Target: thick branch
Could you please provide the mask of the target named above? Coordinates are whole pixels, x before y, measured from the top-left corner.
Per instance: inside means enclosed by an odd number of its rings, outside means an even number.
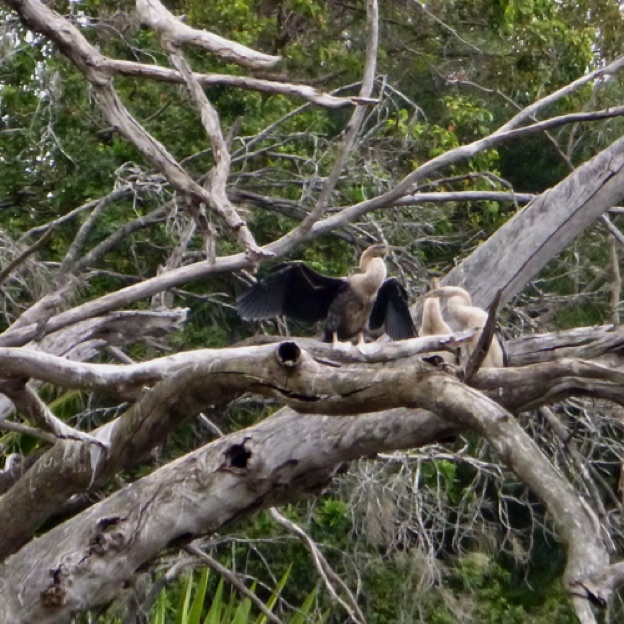
[[[67,613],[108,603],[137,568],[175,540],[210,533],[255,510],[295,499],[301,491],[324,486],[338,463],[379,451],[419,446],[432,431],[425,416],[403,411],[398,419],[393,412],[348,418],[303,417],[287,413],[221,439],[159,469],[27,545],[4,562],[5,583],[0,589],[0,603],[6,622],[66,622]],[[390,405],[420,406],[443,415],[449,430],[468,427],[485,436],[505,463],[545,503],[568,550],[567,580],[573,580],[605,568],[609,560],[594,515],[565,480],[552,466],[531,439],[502,407],[457,380],[423,365],[400,368],[374,366],[348,370],[330,370],[284,344],[254,372],[213,376],[212,368],[199,365],[182,370],[149,391],[132,412],[140,411],[143,420],[173,412],[184,418],[205,405],[249,390],[277,397],[300,410],[337,414],[353,414]],[[3,532],[15,535],[15,524],[2,513]],[[39,474],[35,466],[22,481],[36,486]],[[132,436],[112,442],[113,453],[118,444],[128,443]],[[13,516],[25,518],[14,506]]]
[[[136,5],[137,12],[142,22],[156,31],[166,32],[168,37],[179,45],[188,44],[203,48],[227,61],[230,61],[251,69],[269,69],[281,60],[279,56],[273,56],[262,53],[204,30],[198,30],[191,27],[176,18],[157,0],[137,0]]]
[[[157,382],[186,366],[211,363],[213,370],[244,362],[250,366],[261,363],[283,338],[267,337],[268,344],[233,347],[218,349],[198,349],[128,365],[98,364],[74,361],[37,350],[21,348],[0,348],[0,368],[6,376],[33,378],[67,388],[102,391],[125,399],[139,396],[146,386]],[[524,342],[530,354],[522,363],[525,367],[483,371],[481,387],[488,388],[498,385],[506,387],[507,394],[501,399],[508,408],[514,410],[522,406],[521,400],[532,401],[550,389],[550,385],[571,378],[588,382],[592,380],[604,382],[604,388],[612,388],[614,398],[621,396],[618,385],[624,381],[621,361],[617,366],[618,352],[624,342],[624,329],[611,332],[607,329],[586,328],[584,333],[579,329],[566,332],[539,335],[537,342],[541,340],[546,357],[540,358],[541,352],[533,353],[532,338],[511,341],[509,345],[514,352],[513,366],[518,366],[522,356],[515,344]],[[449,336],[428,336],[403,341],[370,343],[359,349],[354,348],[345,353],[334,350],[330,345],[314,339],[297,339],[297,344],[302,346],[320,361],[337,370],[358,363],[382,363],[411,358],[416,355],[455,348],[473,335],[472,330]],[[608,366],[571,359],[603,356],[610,353]],[[131,334],[132,323],[142,323],[143,314],[130,315],[130,329],[124,328],[124,335]],[[534,388],[528,393],[522,388],[526,385]],[[536,361],[541,363],[530,366],[525,365]],[[109,323],[106,331],[113,331]]]
[[[606,606],[613,592],[624,585],[624,562],[619,562],[596,572],[586,577],[575,580],[572,584],[573,591],[587,600],[601,606]]]
[[[119,383],[119,373],[127,370],[157,373],[150,381],[163,378],[151,388],[144,388],[136,404],[117,420],[90,434],[109,443],[110,451],[104,454],[96,448],[75,442],[61,442],[43,456],[27,475],[0,499],[0,556],[17,548],[70,496],[102,483],[117,471],[137,463],[184,419],[194,416],[212,405],[228,402],[246,391],[269,395],[306,412],[317,411],[319,403],[326,414],[355,413],[401,407],[441,409],[436,401],[437,391],[431,393],[423,388],[414,395],[406,394],[433,375],[440,375],[434,367],[417,358],[406,359],[403,365],[350,365],[320,364],[291,342],[223,351],[229,355],[219,358],[209,351],[162,358],[159,371],[156,365],[109,366],[81,364],[78,375],[74,364],[55,362],[47,356],[45,368],[51,377],[58,373],[68,381],[101,388],[113,378]],[[538,403],[581,392],[588,392],[624,402],[624,374],[592,364],[571,360],[516,369],[491,369],[475,375],[474,382],[502,404],[514,410],[532,401]]]
[[[550,260],[593,223],[607,210],[618,203],[624,196],[624,138],[620,138],[596,156],[582,165],[556,186],[539,196],[507,222],[460,265],[451,272],[444,281],[446,285],[469,284],[472,298],[476,305],[488,307],[495,292],[500,288],[504,291],[502,302],[507,301],[522,290],[526,285]],[[490,277],[486,280],[482,279],[483,274]]]
[[[110,452],[103,453],[93,446],[71,441],[60,442],[43,456],[20,481],[0,499],[0,525],[4,526],[0,538],[0,557],[19,548],[54,511],[71,496],[103,482],[117,471],[141,461],[147,453],[180,423],[213,405],[228,402],[246,391],[256,391],[279,397],[298,396],[297,403],[311,407],[314,403],[315,387],[303,388],[302,380],[311,376],[323,396],[332,387],[331,380],[337,376],[356,393],[362,391],[370,397],[369,410],[401,405],[380,395],[375,398],[374,388],[361,388],[357,378],[350,378],[351,368],[338,369],[321,365],[299,352],[298,374],[289,382],[295,372],[274,355],[297,350],[279,345],[260,350],[257,358],[241,357],[219,362],[208,360],[185,367],[144,392],[136,404],[117,420],[90,433],[110,443]],[[432,367],[424,363],[417,364],[416,370],[432,371]],[[310,393],[310,404],[304,397]],[[342,401],[336,396],[337,405]]]

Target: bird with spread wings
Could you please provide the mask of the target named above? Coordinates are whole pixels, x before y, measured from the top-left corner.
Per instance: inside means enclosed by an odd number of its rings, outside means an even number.
[[[309,322],[324,321],[323,340],[336,346],[339,341],[347,341],[357,336],[359,346],[364,342],[363,330],[367,325],[374,330],[384,326],[386,333],[395,341],[417,336],[408,308],[406,291],[396,278],[387,278],[387,270],[384,259],[388,251],[387,245],[371,245],[362,253],[359,264],[360,272],[348,277],[338,278],[323,275],[315,271],[302,262],[292,262],[281,265],[268,277],[254,285],[237,298],[237,307],[240,317],[246,320],[271,318],[281,315],[294,319]]]

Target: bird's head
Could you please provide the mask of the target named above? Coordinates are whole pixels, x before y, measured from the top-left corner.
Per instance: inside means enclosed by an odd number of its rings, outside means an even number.
[[[443,289],[439,285],[439,279],[435,277],[430,280],[430,290],[421,296],[424,299],[429,299],[438,298],[444,296],[439,293]]]
[[[365,249],[361,256],[360,261],[360,266],[363,270],[371,260],[375,258],[385,258],[389,250],[388,246],[384,244],[374,244]]]
[[[388,254],[388,245],[372,245],[365,249],[360,257],[360,262],[363,260],[369,260],[373,258],[385,258]]]

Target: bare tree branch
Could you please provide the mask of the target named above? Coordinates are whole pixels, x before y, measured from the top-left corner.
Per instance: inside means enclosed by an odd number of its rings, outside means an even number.
[[[83,212],[91,210],[100,205],[110,203],[131,196],[133,191],[131,185],[124,185],[112,191],[102,198],[90,201],[43,225],[34,227],[25,232],[20,238],[18,242],[22,242],[26,239],[41,232],[45,232],[50,229],[58,226],[74,218]]]
[[[585,85],[592,82],[600,80],[604,77],[616,74],[624,65],[624,56],[620,56],[606,66],[596,70],[587,74],[528,106],[498,129],[497,133],[505,133],[532,118],[541,110],[553,103],[573,93]]]
[[[333,570],[319,548],[309,535],[299,526],[287,518],[272,506],[269,511],[270,515],[278,524],[297,536],[305,545],[312,557],[315,566],[335,604],[338,604],[344,608],[353,622],[360,624],[365,624],[366,620],[364,615],[359,607],[355,598],[347,586]],[[341,598],[337,591],[335,586],[346,595],[346,599]]]
[[[442,178],[440,171],[517,138],[565,126],[624,115],[624,106],[535,120],[549,104],[621,69],[624,57],[533,103],[491,134],[425,162],[394,185],[391,174],[370,180],[378,195],[353,205],[331,206],[331,197],[350,197],[344,171],[358,139],[368,151],[399,107],[424,115],[415,103],[381,79],[379,105],[371,109],[378,48],[378,0],[367,0],[366,59],[359,97],[337,97],[358,87],[350,84],[329,95],[305,85],[193,72],[181,49],[189,44],[247,68],[263,69],[281,60],[182,23],[157,0],[136,0],[142,22],[157,33],[174,69],[107,58],[80,33],[80,22],[67,19],[40,0],[5,0],[29,29],[44,35],[39,41],[54,45],[82,72],[111,129],[132,143],[161,174],[149,175],[147,187],[128,175],[129,164],[116,172],[120,189],[28,231],[19,241],[92,210],[66,251],[59,273],[74,274],[18,317],[30,284],[19,270],[7,291],[6,323],[13,323],[0,337],[0,429],[36,434],[46,443],[33,456],[8,462],[0,475],[0,557],[3,561],[0,589],[0,620],[10,622],[65,622],[77,612],[109,603],[142,567],[165,549],[221,529],[257,510],[288,502],[328,484],[344,461],[418,446],[469,431],[500,457],[473,460],[473,469],[491,471],[502,484],[506,470],[512,471],[527,489],[523,495],[540,498],[568,555],[565,579],[581,623],[595,623],[591,602],[604,606],[622,581],[621,564],[609,561],[620,533],[601,497],[620,509],[611,485],[590,463],[621,455],[621,441],[605,435],[597,454],[583,446],[597,430],[620,426],[583,406],[587,396],[624,406],[624,328],[605,326],[519,338],[510,342],[512,368],[480,370],[476,356],[463,384],[453,366],[437,368],[419,355],[462,343],[471,333],[372,343],[342,354],[312,339],[233,347],[197,350],[136,363],[118,346],[167,333],[184,319],[184,311],[112,312],[193,280],[254,267],[266,258],[283,258],[302,243],[329,233],[352,239],[387,236],[389,225],[416,233],[405,245],[410,247],[428,236],[427,224],[410,207],[442,201],[512,201],[519,213],[449,275],[445,283],[462,283],[481,307],[490,305],[497,290],[508,300],[530,282],[550,259],[624,196],[624,139],[620,138],[543,195],[515,194],[511,185],[492,172]],[[127,197],[162,196],[174,187],[178,206],[187,207],[179,241],[156,276],[66,310],[70,294],[88,277],[81,272],[138,229],[160,222],[169,211],[169,202],[124,225],[85,254],[87,235],[109,203]],[[309,103],[287,113],[253,137],[235,137],[244,146],[230,157],[236,122],[226,139],[216,110],[203,91],[211,83],[295,96],[327,107],[356,106],[342,137],[312,136],[315,161],[290,153],[296,141],[311,140],[306,131],[281,137],[283,123],[310,107]],[[179,162],[129,112],[113,87],[113,77],[122,74],[186,85],[209,139],[215,168],[195,180],[183,166],[211,155],[208,149]],[[216,440],[93,504],[94,494],[115,482],[116,473],[139,464],[180,424],[230,402],[289,405],[259,424]],[[87,410],[76,418],[82,433],[56,417],[34,389],[45,382],[89,392],[92,402],[100,391],[123,402],[112,408]],[[243,202],[293,217],[300,225],[260,247],[234,204]],[[356,601],[306,534],[275,510],[273,517],[304,540],[327,586],[355,622],[365,621]],[[395,268],[417,288],[424,280],[421,261],[402,250]],[[216,258],[216,241],[223,228],[243,251]],[[614,241],[611,250],[613,308],[619,303],[620,278]],[[266,189],[302,191],[300,203],[258,195]],[[494,191],[430,192],[469,184],[486,181]],[[121,365],[83,363],[108,347]],[[338,155],[327,178],[318,162],[336,147]],[[417,1],[418,6],[463,44],[472,45]],[[545,404],[573,397],[574,410],[544,408]],[[278,159],[280,170],[252,169],[250,163]],[[50,121],[47,128],[54,146],[71,159]],[[522,428],[515,419],[518,412],[539,406],[543,419],[521,414]],[[493,305],[482,341],[489,340],[496,313]],[[193,248],[196,225],[204,239],[204,252]],[[434,543],[424,526],[416,528],[417,539]],[[40,429],[7,420],[23,415]],[[620,231],[604,216],[607,229],[620,241]],[[576,136],[571,134],[568,154],[558,151],[568,164]],[[205,213],[206,204],[218,217],[214,226]],[[416,463],[429,451],[411,451]],[[522,327],[537,325],[527,312]],[[448,451],[444,457],[459,461],[460,452]],[[407,214],[416,214],[414,222],[398,224]],[[127,277],[106,266],[108,277]],[[58,525],[60,512],[75,516]],[[436,557],[435,547],[426,545],[427,556]],[[400,159],[408,153],[407,131]],[[218,418],[209,430],[221,434]]]
[[[58,440],[57,436],[51,434],[33,427],[5,420],[0,420],[0,429],[27,435],[40,439],[48,443],[53,444]],[[0,388],[3,388],[3,384],[0,383]]]
[[[1,291],[2,284],[11,274],[14,270],[39,249],[49,240],[53,232],[51,229],[47,231],[29,247],[22,252],[5,267],[0,272],[0,289]]]
[[[356,139],[366,114],[365,108],[356,107],[344,132],[336,159],[319,195],[314,208],[288,236],[295,239],[304,236],[322,216],[329,204],[340,175],[355,144]],[[378,49],[378,27],[379,17],[377,0],[367,0],[367,37],[366,58],[360,92],[360,98],[369,98],[373,92]]]
[[[106,451],[110,448],[106,441],[77,430],[67,425],[53,414],[47,406],[39,397],[34,390],[22,381],[8,381],[0,380],[0,391],[10,399],[21,413],[45,431],[52,433],[57,439],[75,440],[95,444]]]
[[[179,369],[183,359],[171,355],[169,373],[153,386],[144,390],[137,402],[120,418],[89,434],[110,444],[109,453],[90,453],[90,462],[85,462],[79,442],[59,442],[39,460],[27,475],[0,499],[0,521],[4,528],[0,538],[0,557],[23,544],[58,505],[74,494],[98,485],[116,471],[140,461],[146,453],[185,418],[193,417],[213,404],[227,402],[246,390],[278,398],[305,412],[317,410],[318,396],[322,396],[324,413],[357,413],[364,404],[367,412],[406,405],[440,410],[440,403],[429,403],[438,394],[423,391],[431,375],[440,375],[451,384],[453,378],[437,372],[436,368],[418,359],[405,360],[405,365],[379,369],[376,365],[347,365],[339,367],[315,362],[293,343],[287,342],[274,346],[240,349],[229,358],[199,357],[195,351],[193,363]],[[613,400],[624,402],[624,373],[589,363],[564,360],[520,369],[489,369],[474,376],[474,384],[513,411],[586,391]],[[74,383],[93,387],[94,377],[84,375],[91,367],[103,372],[102,365],[81,365],[81,376],[74,376]],[[401,390],[405,385],[415,391],[419,377],[426,383],[415,402],[407,401]],[[57,473],[60,465],[66,478],[52,491],[48,487],[50,475]],[[63,374],[60,363],[55,367],[48,362],[45,368]],[[375,382],[362,381],[365,374],[374,375]],[[119,370],[132,369],[137,365],[111,367]],[[337,395],[333,389],[336,382],[342,387]],[[23,513],[16,516],[16,508],[24,509]]]
[[[178,45],[189,44],[202,48],[224,59],[251,69],[266,69],[272,67],[280,61],[280,57],[264,54],[247,47],[204,30],[198,30],[191,27],[176,18],[157,0],[137,0],[136,5],[137,13],[144,24],[157,31],[165,31],[168,37]]]
[[[624,106],[596,113],[581,113],[557,117],[503,133],[496,133],[446,152],[428,161],[410,173],[390,190],[376,197],[343,209],[338,213],[316,223],[311,232],[316,234],[328,231],[374,210],[390,205],[406,195],[412,193],[416,184],[444,167],[466,160],[485,150],[519,137],[538,133],[548,128],[555,127],[576,121],[580,118],[589,119],[596,115],[593,119],[615,117],[624,114]],[[595,163],[603,155],[613,152],[617,153],[621,146],[621,140],[619,140],[581,167],[588,167],[590,163]],[[616,173],[618,165],[614,164],[606,167],[610,176]],[[565,180],[576,180],[581,171],[578,169]],[[539,197],[546,197],[551,189]],[[604,171],[605,161],[601,161],[601,166]],[[565,184],[564,179],[555,189]],[[617,198],[609,207],[617,204]]]
[[[339,97],[321,91],[311,86],[282,82],[278,82],[251,77],[222,74],[206,74],[193,72],[193,79],[203,86],[221,85],[268,93],[272,93],[301,98],[309,102],[325,108],[342,108],[348,106],[374,105],[378,101],[372,98],[363,98],[359,96],[349,96]],[[183,83],[184,79],[177,70],[155,65],[147,65],[131,61],[116,59],[106,59],[106,65],[113,71],[119,74],[141,78],[148,78],[175,83]]]
[[[415,420],[404,414],[400,424],[386,414],[383,421],[375,414],[351,419],[285,416],[271,418],[249,429],[225,437],[154,472],[22,548],[5,561],[6,583],[0,589],[5,620],[19,623],[41,618],[45,622],[61,622],[69,610],[88,608],[107,603],[119,591],[120,581],[175,539],[206,534],[258,508],[284,503],[303,488],[317,487],[331,477],[332,469],[340,462],[372,452],[417,446],[423,435],[423,418]],[[210,388],[238,394],[248,389],[277,396],[300,410],[337,414],[373,410],[392,404],[436,410],[453,427],[468,427],[485,436],[507,466],[544,502],[568,551],[567,583],[600,571],[610,564],[600,533],[598,519],[551,464],[511,415],[491,400],[449,376],[426,368],[362,369],[320,374],[320,366],[302,353],[296,359],[288,347],[281,346],[281,355],[291,354],[288,360],[269,358],[261,369],[254,365],[254,373],[229,374],[215,385],[206,379],[206,367],[196,366],[182,370],[152,389],[136,406],[145,421],[154,411],[173,410],[180,414],[197,413],[200,406],[214,401]],[[6,522],[2,509],[3,538],[16,537],[15,522]],[[587,619],[583,601],[575,597],[577,612]],[[32,548],[36,548],[40,565],[32,569]],[[23,478],[33,486],[35,467]],[[20,604],[15,603],[16,587],[22,587]],[[171,404],[174,389],[185,394]],[[0,500],[2,508],[18,484]],[[119,549],[124,549],[123,570],[119,566]],[[220,505],[214,506],[212,496],[219,491]],[[299,435],[288,435],[294,425]],[[23,517],[14,506],[13,515]],[[99,591],[90,591],[94,582]]]
[[[118,228],[107,237],[99,243],[81,258],[76,261],[74,267],[75,271],[81,271],[86,268],[91,267],[107,253],[117,245],[128,238],[132,234],[137,231],[163,221],[170,210],[171,206],[167,203],[158,207],[147,214],[126,223],[122,226]]]
[[[218,209],[210,194],[193,180],[160,142],[155,139],[132,117],[119,98],[112,85],[112,78],[106,67],[106,60],[85,38],[79,30],[58,14],[45,5],[35,0],[7,0],[8,4],[17,11],[26,24],[44,34],[57,44],[82,72],[93,88],[93,94],[109,123],[129,141],[166,176],[169,181],[179,191],[194,198],[199,203],[203,202]],[[265,253],[259,249],[246,225],[235,213],[226,211],[220,213],[230,228],[235,234],[252,262],[258,261]],[[196,208],[194,215],[201,230],[207,230],[206,217]]]

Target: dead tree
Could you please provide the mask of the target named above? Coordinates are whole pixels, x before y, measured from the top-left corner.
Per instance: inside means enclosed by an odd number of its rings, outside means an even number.
[[[266,70],[280,60],[186,24],[169,13],[158,0],[137,0],[136,13],[142,24],[158,34],[171,68],[107,58],[85,38],[76,25],[39,0],[4,0],[26,27],[54,44],[84,75],[98,108],[112,128],[138,149],[153,171],[141,183],[169,185],[189,208],[179,245],[159,274],[75,306],[68,301],[75,288],[72,274],[86,271],[128,232],[161,222],[170,208],[165,204],[83,255],[86,232],[107,204],[133,191],[128,185],[26,234],[2,273],[0,282],[14,277],[44,243],[28,240],[83,212],[91,211],[66,253],[49,290],[0,335],[1,427],[40,436],[46,444],[39,453],[4,471],[0,484],[0,558],[0,620],[10,622],[64,622],[75,613],[110,603],[141,566],[169,547],[224,528],[241,517],[322,489],[345,461],[399,449],[412,449],[470,430],[488,441],[503,465],[543,502],[567,551],[566,582],[580,622],[595,622],[592,604],[606,605],[623,580],[622,563],[614,560],[609,526],[518,423],[517,414],[571,397],[590,396],[622,406],[624,381],[621,357],[622,329],[604,326],[523,338],[510,342],[511,368],[478,371],[466,385],[450,371],[437,369],[418,354],[459,344],[472,334],[422,338],[396,343],[381,343],[370,353],[337,354],[314,340],[281,340],[274,344],[183,352],[138,363],[104,364],[86,363],[96,353],[128,339],[151,339],[176,328],[184,317],[184,310],[125,311],[132,304],[197,279],[254,267],[268,258],[283,258],[301,243],[342,230],[373,211],[437,199],[413,191],[418,183],[449,166],[513,139],[579,121],[611,118],[624,112],[621,107],[536,120],[534,115],[593,80],[619,71],[622,58],[531,105],[492,134],[423,163],[386,192],[353,205],[331,206],[332,194],[357,141],[367,107],[373,107],[378,20],[376,0],[367,0],[368,46],[359,95],[341,98],[306,86],[251,77],[194,74],[180,47],[191,44],[245,69]],[[243,198],[265,208],[272,201],[228,187],[231,158],[217,112],[202,88],[209,84],[225,84],[295,97],[326,107],[352,107],[353,113],[336,151],[335,162],[310,211],[283,200],[277,208],[300,220],[290,233],[259,246],[236,201]],[[485,308],[500,289],[507,301],[522,290],[545,264],[624,196],[624,139],[616,140],[549,191],[535,198],[449,275],[446,284],[461,284]],[[210,407],[218,408],[248,393],[278,400],[285,408],[256,426],[222,437],[160,468],[35,537],[52,517],[70,508],[72,500],[110,482],[118,472],[138,464],[177,427]],[[196,108],[214,157],[214,168],[201,179],[194,178],[128,111],[112,84],[116,74],[183,84]],[[126,405],[122,413],[99,428],[83,432],[56,419],[36,391],[40,382],[107,395]],[[213,217],[241,250],[231,255],[216,256]],[[203,252],[197,261],[184,265],[180,260],[194,235],[201,237]],[[441,193],[436,201],[462,198]]]

